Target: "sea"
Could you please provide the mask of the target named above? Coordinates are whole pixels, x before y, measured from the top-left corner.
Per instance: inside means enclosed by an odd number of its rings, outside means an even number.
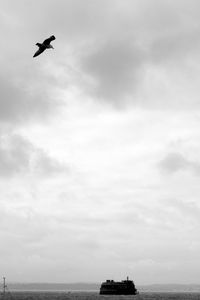
[[[110,296],[101,295],[97,292],[13,292],[11,293],[7,293],[6,296],[0,295],[0,299],[19,300],[153,300],[151,299],[159,300],[163,299],[164,300],[200,300],[200,293],[196,293],[192,292],[193,293],[185,292],[187,293],[165,292],[163,293],[157,292],[152,293],[148,292],[142,292],[137,295],[123,296]]]

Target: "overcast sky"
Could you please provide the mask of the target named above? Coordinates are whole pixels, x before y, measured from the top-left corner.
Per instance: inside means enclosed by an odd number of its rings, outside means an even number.
[[[200,201],[200,0],[29,0],[0,0],[0,34],[1,38],[0,71],[0,276],[6,276],[8,281],[69,282],[79,281],[100,282],[109,278],[120,280],[128,275],[136,284],[157,283],[199,283],[200,273]],[[36,44],[53,34],[57,38],[52,43],[55,49],[50,49],[34,59],[33,55],[37,49]]]

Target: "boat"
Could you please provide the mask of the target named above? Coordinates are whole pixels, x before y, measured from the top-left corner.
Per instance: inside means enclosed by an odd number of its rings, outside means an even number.
[[[120,282],[116,282],[113,280],[107,280],[101,284],[100,291],[100,295],[134,295],[138,294],[138,292],[135,286],[134,282],[127,277],[127,279]]]

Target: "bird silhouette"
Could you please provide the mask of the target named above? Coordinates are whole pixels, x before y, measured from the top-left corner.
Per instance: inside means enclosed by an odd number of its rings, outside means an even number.
[[[35,57],[39,55],[47,49],[51,49],[50,48],[54,49],[52,45],[50,44],[51,42],[52,41],[56,39],[54,35],[51,36],[43,41],[43,43],[36,43],[36,45],[40,48],[35,52],[36,53],[32,56]]]

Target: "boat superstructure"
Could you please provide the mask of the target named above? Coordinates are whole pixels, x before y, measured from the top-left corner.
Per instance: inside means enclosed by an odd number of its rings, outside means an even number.
[[[127,279],[120,282],[117,282],[113,280],[107,280],[101,284],[100,290],[100,294],[103,295],[134,295],[138,294],[138,292],[135,286],[134,282],[127,277]]]

